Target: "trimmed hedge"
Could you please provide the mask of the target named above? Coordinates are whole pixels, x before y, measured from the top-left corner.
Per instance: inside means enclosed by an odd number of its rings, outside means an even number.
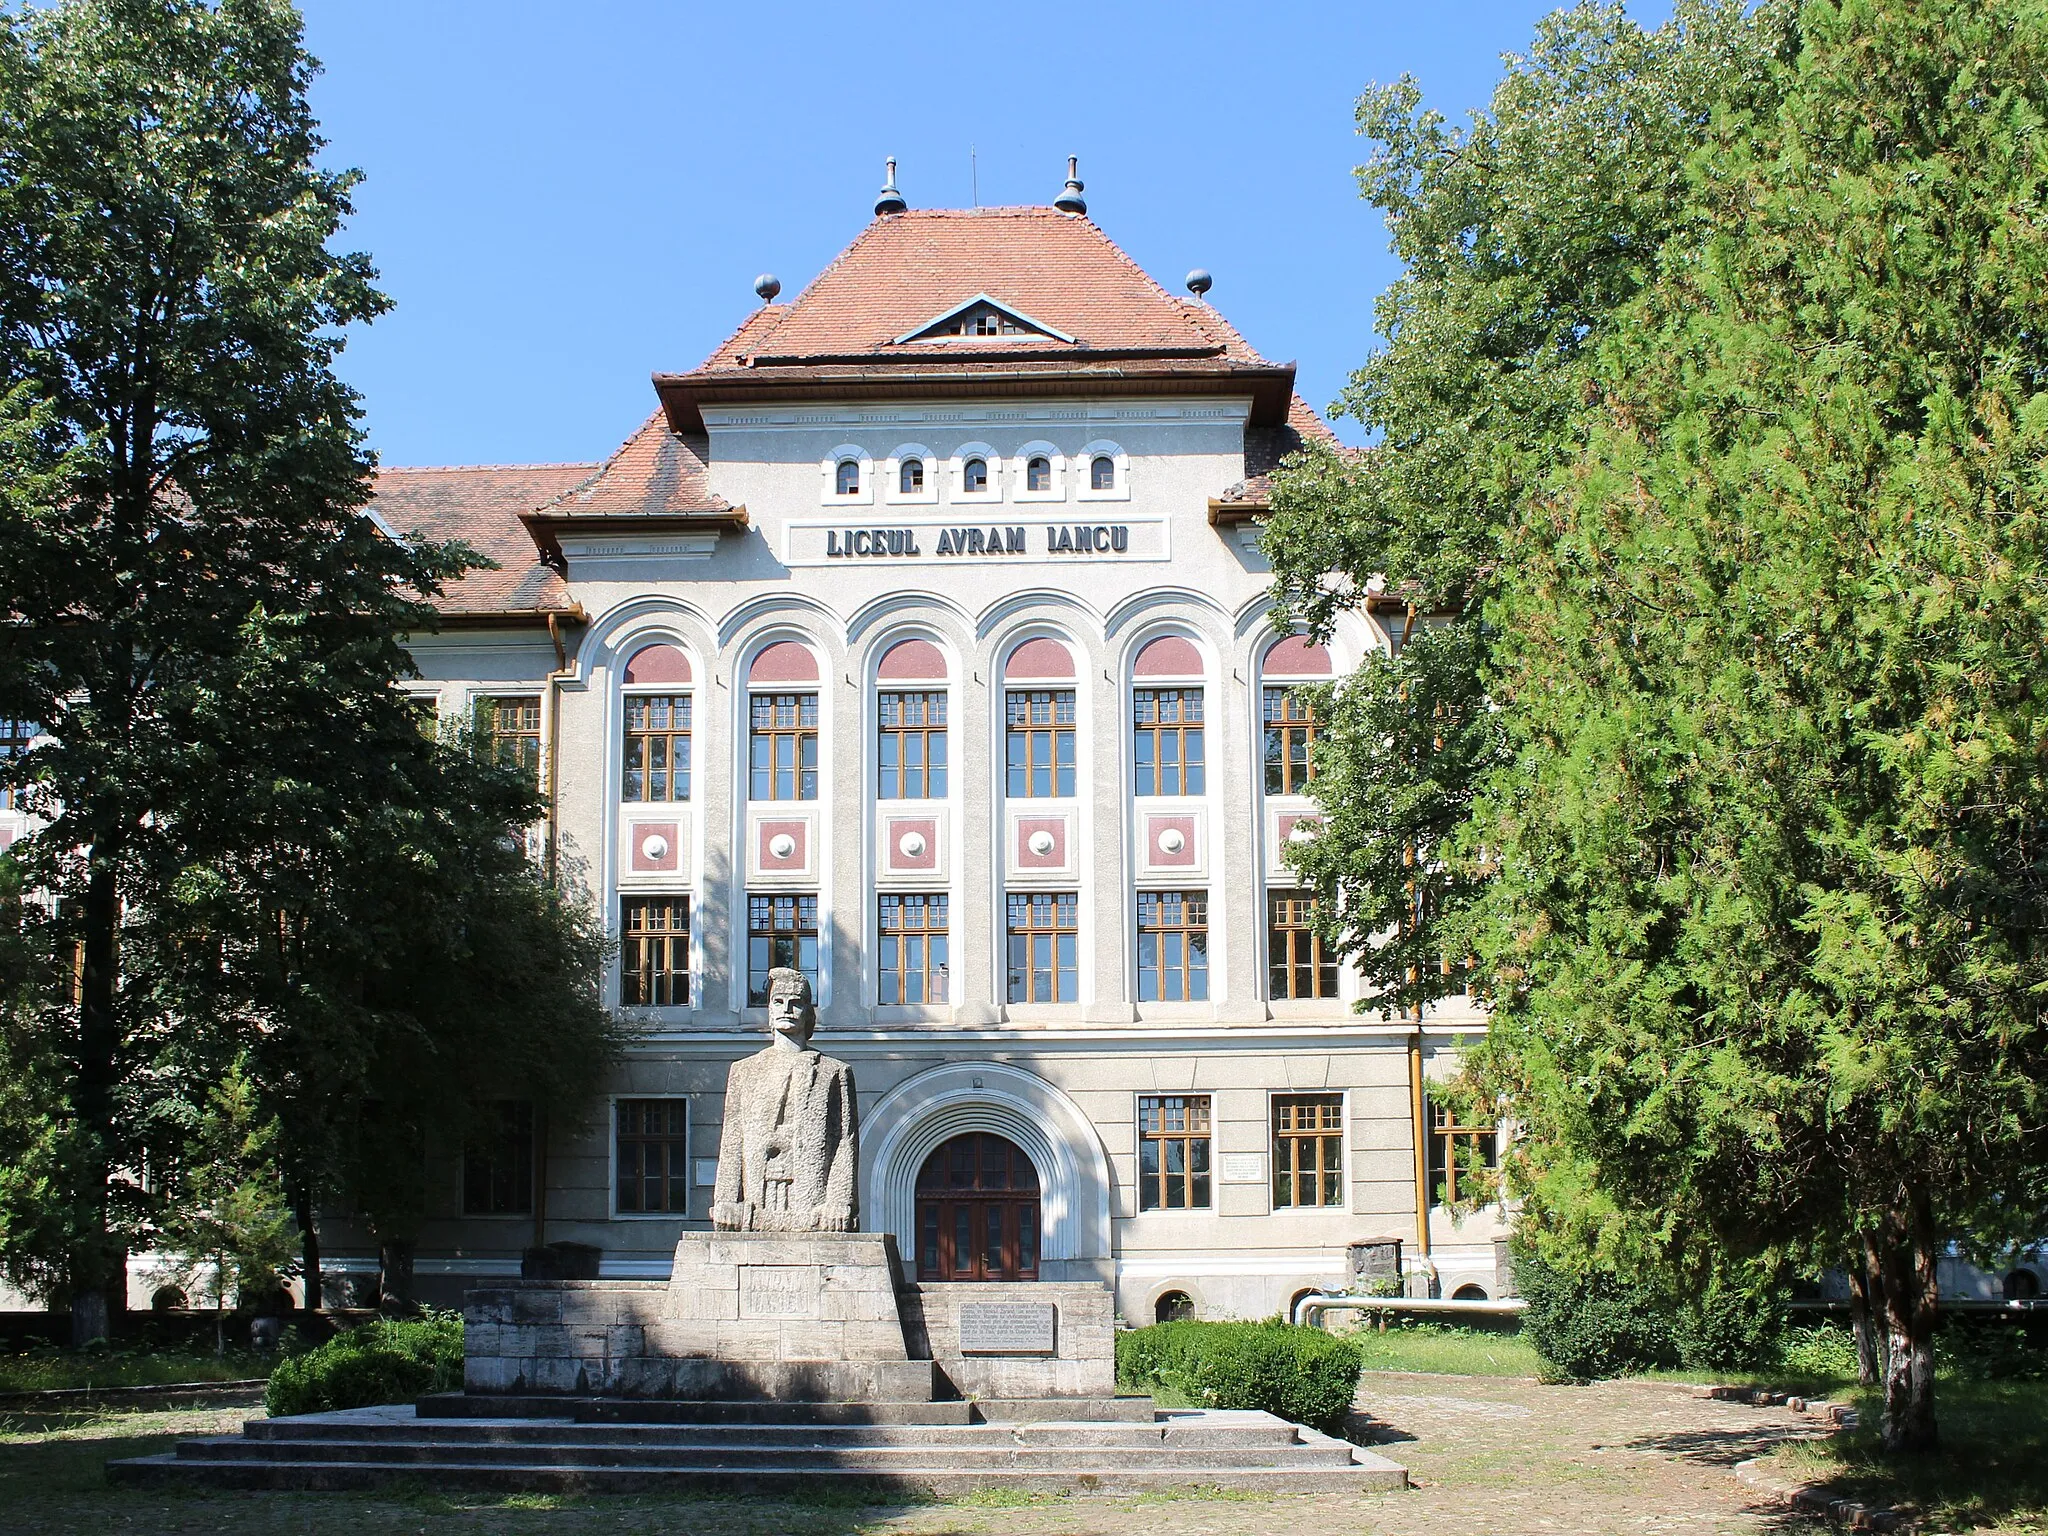
[[[266,1393],[266,1411],[276,1417],[411,1401],[429,1393],[460,1388],[463,1374],[463,1324],[459,1313],[429,1310],[417,1321],[378,1320],[352,1328],[310,1352],[280,1361],[270,1377]]]
[[[1746,1288],[1717,1276],[1701,1294],[1680,1294],[1656,1274],[1626,1275],[1598,1267],[1575,1275],[1527,1257],[1517,1259],[1517,1281],[1528,1304],[1522,1320],[1524,1333],[1549,1366],[1548,1379],[1582,1381],[1676,1366],[1705,1371],[1759,1371],[1778,1366],[1785,1344],[1783,1298],[1770,1287]]]
[[[1163,1323],[1118,1333],[1115,1340],[1118,1385],[1140,1392],[1166,1387],[1205,1407],[1263,1410],[1330,1434],[1341,1434],[1353,1402],[1363,1364],[1362,1351],[1354,1341],[1275,1320],[1255,1323],[1183,1321]]]

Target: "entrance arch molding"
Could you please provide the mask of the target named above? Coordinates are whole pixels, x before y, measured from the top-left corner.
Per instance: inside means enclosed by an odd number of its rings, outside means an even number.
[[[1111,1250],[1110,1202],[1111,1176],[1107,1156],[1091,1123],[1063,1091],[1034,1073],[1000,1063],[956,1063],[931,1068],[894,1087],[862,1119],[864,1210],[873,1214],[863,1224],[895,1235],[902,1254],[915,1256],[916,1179],[927,1157],[944,1142],[966,1132],[986,1132],[1005,1137],[1025,1152],[1039,1172],[1042,1275],[1048,1265],[1077,1263],[1091,1268],[1107,1266]]]

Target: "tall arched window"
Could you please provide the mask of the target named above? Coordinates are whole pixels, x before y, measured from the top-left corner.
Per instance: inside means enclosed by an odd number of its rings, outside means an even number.
[[[835,475],[835,493],[842,496],[858,495],[860,487],[860,463],[856,460],[844,459],[838,463]]]

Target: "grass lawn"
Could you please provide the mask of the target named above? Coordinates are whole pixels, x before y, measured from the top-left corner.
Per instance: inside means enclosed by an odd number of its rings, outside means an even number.
[[[115,1348],[77,1351],[43,1347],[0,1356],[0,1394],[84,1387],[129,1387],[248,1379],[268,1376],[275,1357],[234,1350],[218,1357],[210,1351]]]
[[[1366,1371],[1402,1371],[1480,1376],[1537,1377],[1541,1363],[1533,1348],[1519,1332],[1420,1324],[1392,1325],[1384,1333],[1369,1324],[1347,1335],[1361,1346]]]
[[[1764,1460],[1764,1469],[1782,1480],[1826,1484],[1841,1496],[1869,1504],[1909,1507],[1920,1514],[1923,1529],[1944,1531],[1976,1529],[2048,1530],[2048,1382],[1969,1381],[1943,1377],[1937,1379],[1936,1408],[1942,1446],[1932,1455],[1892,1460],[1877,1448],[1881,1404],[1875,1394],[1857,1389],[1852,1399],[1860,1412],[1860,1428],[1828,1439],[1781,1447]]]

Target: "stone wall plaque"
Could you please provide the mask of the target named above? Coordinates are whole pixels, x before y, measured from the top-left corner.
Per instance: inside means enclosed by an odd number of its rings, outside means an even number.
[[[962,1302],[959,1312],[960,1347],[963,1354],[1048,1355],[1056,1352],[1056,1307],[1053,1303],[1011,1302]]]
[[[1266,1177],[1266,1159],[1263,1153],[1222,1153],[1218,1159],[1218,1170],[1221,1182],[1229,1183],[1263,1183]]]
[[[739,1317],[746,1319],[816,1318],[821,1315],[821,1279],[817,1265],[794,1265],[743,1264],[739,1268]]]

